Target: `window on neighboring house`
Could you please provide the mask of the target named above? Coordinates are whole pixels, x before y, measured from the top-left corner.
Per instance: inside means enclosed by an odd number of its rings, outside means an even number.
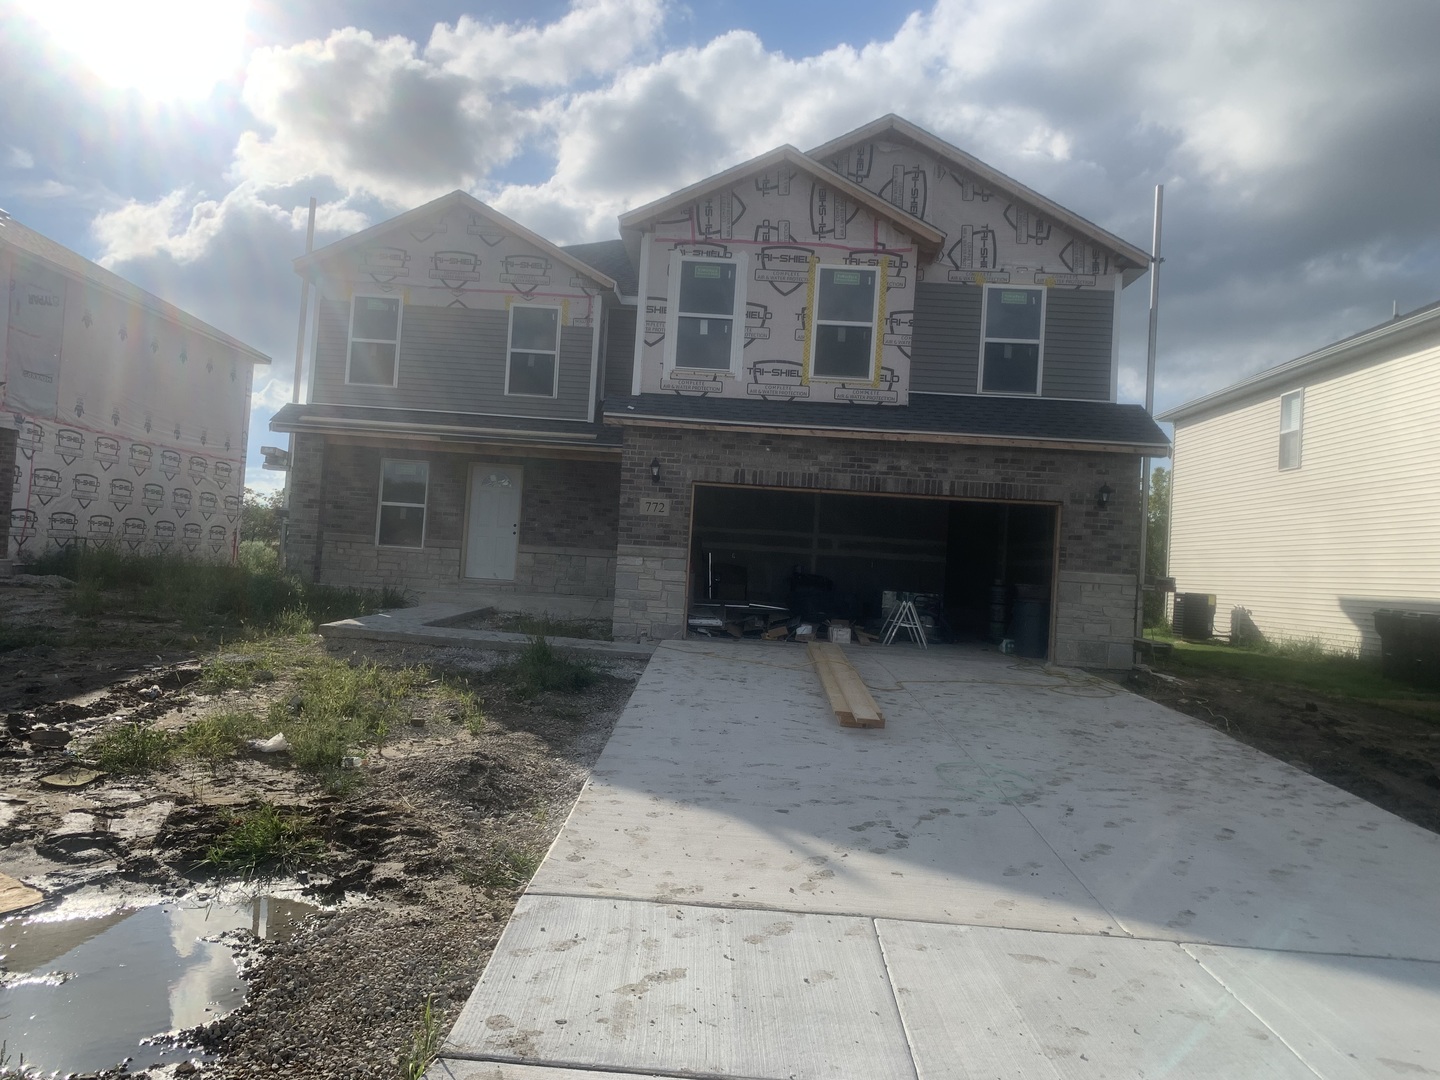
[[[876,371],[876,340],[875,325],[877,317],[879,274],[874,268],[818,266],[816,270],[815,306],[810,373],[814,378],[871,381]]]
[[[745,290],[743,286],[745,266],[743,254],[729,260],[682,256],[677,253],[672,257],[670,293],[667,302],[668,359],[670,367],[688,371],[739,372],[743,347]]]
[[[422,462],[384,459],[382,463],[376,542],[378,546],[410,548],[422,548],[424,540],[428,478],[428,463]]]
[[[1004,285],[986,286],[982,325],[981,392],[1036,395],[1040,390],[1041,362],[1041,342],[1044,318],[1045,292],[1044,288],[1014,288]]]
[[[555,397],[557,392],[558,348],[561,310],[557,307],[537,306],[515,303],[510,309],[509,347],[505,394]]]
[[[1298,469],[1301,464],[1301,449],[1303,414],[1303,391],[1297,391],[1281,396],[1281,411],[1279,468],[1283,470]]]
[[[399,297],[356,296],[352,297],[349,353],[346,378],[348,384],[391,386],[397,385],[398,368],[397,359],[402,305]]]

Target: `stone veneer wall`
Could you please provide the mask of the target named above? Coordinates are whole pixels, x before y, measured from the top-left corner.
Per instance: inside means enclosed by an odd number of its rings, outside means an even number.
[[[1057,663],[1126,668],[1132,662],[1135,584],[1139,556],[1140,466],[1138,455],[1096,452],[953,445],[885,440],[791,436],[654,427],[626,427],[621,468],[619,533],[614,598],[614,635],[617,640],[683,637],[687,602],[688,556],[692,490],[695,482],[828,491],[1037,502],[1057,505],[1060,512],[1055,646],[1052,657]],[[662,517],[640,513],[641,498],[668,498],[670,515]],[[1098,510],[1095,495],[1103,483],[1113,490],[1108,509]],[[661,484],[653,484],[649,464],[657,457],[661,464]]]
[[[613,594],[619,470],[616,462],[526,457],[491,452],[483,447],[365,445],[301,435],[296,447],[287,538],[287,566],[313,581],[369,588],[389,586],[409,591],[422,599],[463,599],[466,589],[606,599]],[[509,582],[471,581],[461,577],[469,465],[481,461],[523,465],[524,472],[516,578]],[[374,542],[381,461],[386,457],[430,463],[425,546],[419,550],[376,547]]]

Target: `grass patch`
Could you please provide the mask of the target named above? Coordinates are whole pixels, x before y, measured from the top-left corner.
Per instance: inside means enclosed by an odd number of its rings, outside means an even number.
[[[525,849],[502,840],[494,844],[483,858],[472,867],[462,868],[459,875],[463,883],[471,886],[499,890],[522,888],[527,884],[538,868],[540,861],[539,857]]]
[[[410,1047],[401,1060],[400,1067],[403,1080],[421,1080],[428,1068],[437,1059],[442,1037],[439,1015],[434,1008],[432,996],[427,996],[419,1021],[413,1033]]]
[[[597,640],[612,640],[610,623],[602,620],[561,619],[550,615],[532,615],[520,613],[497,613],[493,618],[495,628],[503,632],[523,634],[532,637],[555,637]]]
[[[225,830],[216,842],[208,847],[203,864],[225,871],[250,873],[264,866],[275,866],[288,869],[305,860],[323,854],[324,848],[311,823],[300,814],[284,811],[269,803],[261,803],[256,807],[232,813]]]
[[[520,698],[529,698],[545,692],[564,693],[579,693],[599,680],[599,673],[592,662],[573,659],[556,650],[543,636],[536,636],[511,660],[490,670],[491,677],[508,683]]]
[[[213,769],[235,758],[245,746],[246,740],[259,734],[262,726],[258,718],[253,713],[231,710],[214,714],[191,722],[174,737],[174,751],[178,756],[191,758],[208,764]]]
[[[12,626],[0,620],[0,653],[4,653],[41,645],[54,645],[56,641],[54,634],[44,628]]]
[[[1233,646],[1176,641],[1171,659],[1157,663],[1157,667],[1182,677],[1187,674],[1234,676],[1265,684],[1307,690],[1335,697],[1374,701],[1440,701],[1440,693],[1423,690],[1385,678],[1378,660],[1325,652],[1316,642],[1271,643],[1261,648],[1239,648]]]
[[[477,736],[483,732],[486,722],[484,711],[479,697],[462,678],[451,676],[442,676],[431,692],[453,721],[463,725],[470,734]]]
[[[169,764],[175,753],[175,743],[167,733],[143,723],[125,723],[106,731],[89,744],[87,751],[103,771],[119,775],[143,775]]]
[[[202,562],[175,556],[136,556],[109,549],[69,548],[37,558],[21,567],[26,573],[62,575],[77,583],[65,602],[72,613],[84,617],[124,614],[162,614],[192,628],[221,626],[240,627],[253,631],[311,632],[318,623],[356,617],[407,604],[401,590],[360,590],[315,584],[281,574],[277,565],[254,553],[236,564]]]
[[[388,669],[369,662],[356,665],[324,656],[305,667],[299,672],[297,693],[286,701],[277,702],[270,707],[266,734],[283,731],[291,747],[291,759],[296,767],[315,776],[333,790],[350,782],[343,772],[343,760],[357,749],[368,747],[381,748],[391,732],[405,719],[402,703],[424,685],[427,674],[416,668]]]

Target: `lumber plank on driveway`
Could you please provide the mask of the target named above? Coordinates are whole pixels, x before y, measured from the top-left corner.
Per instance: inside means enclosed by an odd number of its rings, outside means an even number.
[[[868,689],[838,645],[831,643],[811,643],[807,648],[841,726],[875,728],[884,726],[884,718]],[[832,687],[839,692],[838,702]]]

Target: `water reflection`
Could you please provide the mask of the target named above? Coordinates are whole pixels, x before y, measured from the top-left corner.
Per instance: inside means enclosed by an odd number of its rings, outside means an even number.
[[[21,1053],[40,1070],[80,1071],[106,1068],[135,1055],[137,1067],[190,1057],[183,1051],[139,1046],[142,1039],[162,1032],[196,1026],[228,1013],[243,1003],[245,990],[228,947],[219,937],[227,931],[247,931],[256,938],[284,940],[316,907],[292,899],[266,896],[225,903],[166,902],[67,919],[42,914],[0,922],[0,1035],[14,1058]]]

